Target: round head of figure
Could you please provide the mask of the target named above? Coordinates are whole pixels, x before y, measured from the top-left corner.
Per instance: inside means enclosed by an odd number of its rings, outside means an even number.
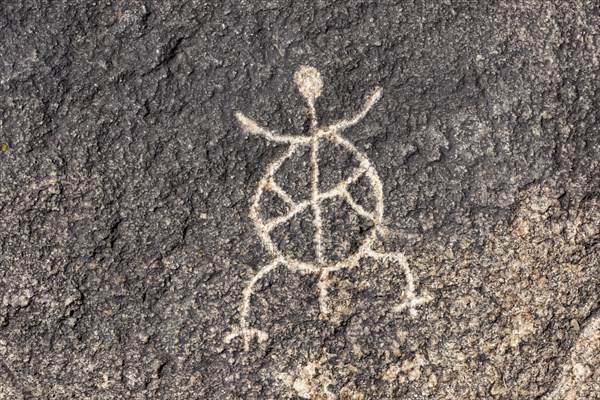
[[[313,67],[301,66],[294,75],[294,80],[301,94],[307,99],[309,103],[313,103],[320,95],[323,86],[323,82],[320,73]]]

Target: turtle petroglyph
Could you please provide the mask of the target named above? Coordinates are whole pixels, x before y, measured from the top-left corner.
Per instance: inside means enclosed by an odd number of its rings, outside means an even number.
[[[326,317],[332,313],[328,293],[328,274],[345,268],[358,267],[361,260],[371,259],[401,268],[405,277],[406,285],[401,301],[391,308],[396,312],[408,310],[412,316],[416,315],[415,307],[429,301],[430,297],[418,297],[415,293],[415,281],[404,255],[400,253],[383,253],[374,249],[375,241],[383,229],[383,187],[377,172],[368,158],[340,133],[361,121],[382,95],[382,89],[378,87],[369,94],[359,111],[351,117],[324,127],[318,125],[314,101],[320,96],[323,83],[318,71],[312,67],[302,67],[294,74],[294,80],[307,104],[310,126],[309,136],[293,136],[272,132],[239,112],[235,114],[243,129],[248,133],[262,136],[271,141],[290,145],[283,155],[269,164],[251,203],[250,216],[263,244],[274,259],[256,273],[243,291],[239,325],[224,339],[228,343],[237,336],[242,337],[246,351],[254,337],[260,342],[268,338],[267,332],[251,327],[248,319],[251,312],[251,299],[255,292],[255,284],[280,265],[294,271],[318,274],[319,305],[321,314]],[[329,229],[324,223],[328,213],[340,208],[341,202],[353,217],[353,222],[360,221],[369,225],[355,247],[341,256],[332,250],[325,239]],[[278,229],[301,214],[305,215],[312,227],[309,243],[302,247],[312,247],[308,258],[280,246],[277,242]],[[322,147],[333,145],[355,161],[349,172],[333,185],[323,188],[321,157]],[[304,156],[304,171],[294,168],[294,173],[305,173],[305,184],[288,190],[278,177],[284,163],[301,160]],[[268,196],[278,198],[282,212],[266,216],[261,213],[261,202]],[[372,200],[370,206],[360,203],[352,194],[351,186],[359,181],[363,182],[367,194]]]

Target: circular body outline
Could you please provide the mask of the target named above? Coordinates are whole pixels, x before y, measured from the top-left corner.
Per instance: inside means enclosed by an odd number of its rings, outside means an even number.
[[[293,263],[303,262],[292,256],[288,256],[276,245],[271,237],[271,232],[278,226],[288,221],[301,211],[311,207],[315,216],[313,223],[315,230],[313,239],[319,268],[328,268],[318,250],[322,247],[321,222],[317,215],[321,215],[321,203],[327,199],[338,198],[343,200],[359,215],[373,222],[374,228],[362,242],[358,248],[344,257],[340,262],[345,262],[355,254],[360,253],[371,247],[376,237],[379,227],[383,222],[383,210],[384,206],[382,182],[368,157],[345,138],[328,128],[316,128],[310,141],[306,143],[292,143],[286,152],[276,160],[270,163],[265,174],[259,184],[251,203],[250,216],[264,246],[274,256],[283,258]],[[315,146],[318,152],[319,143],[323,140],[328,140],[341,146],[357,158],[359,164],[348,178],[341,181],[333,188],[323,192],[317,189],[312,199],[296,202],[275,182],[275,175],[285,161],[289,159],[295,152],[304,147]],[[289,211],[284,215],[269,219],[263,218],[260,214],[260,201],[265,191],[270,191],[278,195],[289,207]],[[363,176],[367,177],[374,200],[374,211],[366,211],[361,205],[357,203],[349,192],[348,187]],[[318,184],[318,169],[311,183],[316,188]],[[318,157],[314,163],[318,164]]]

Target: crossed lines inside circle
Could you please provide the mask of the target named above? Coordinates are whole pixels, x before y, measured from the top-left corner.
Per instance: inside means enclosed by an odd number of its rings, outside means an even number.
[[[270,235],[275,228],[286,223],[296,215],[310,207],[313,211],[314,241],[317,264],[323,267],[327,263],[323,254],[323,224],[322,220],[323,212],[321,205],[324,200],[338,198],[344,200],[356,214],[371,222],[375,226],[381,225],[383,216],[383,194],[380,180],[368,159],[354,148],[350,143],[335,133],[320,130],[315,136],[316,147],[321,140],[330,140],[335,143],[342,145],[359,159],[359,163],[350,176],[344,179],[333,188],[326,191],[318,191],[319,179],[318,158],[311,160],[313,175],[311,184],[312,188],[312,194],[309,199],[296,202],[275,180],[275,175],[282,164],[304,145],[300,144],[293,144],[279,159],[272,163],[264,177],[261,181],[251,206],[250,215],[265,247],[274,255],[283,255],[273,242]],[[288,207],[288,212],[283,215],[269,219],[262,218],[259,211],[260,200],[265,190],[273,192],[281,198]],[[348,189],[348,187],[364,176],[368,178],[370,187],[375,199],[375,206],[373,211],[368,211],[353,198]],[[368,238],[364,243],[369,245],[372,238]],[[377,232],[373,231],[371,237]]]
[[[224,340],[228,343],[238,336],[244,340],[244,349],[249,350],[251,339],[256,338],[260,343],[268,338],[268,333],[250,326],[251,300],[255,293],[254,288],[258,281],[279,266],[283,266],[292,271],[315,273],[319,275],[318,284],[320,313],[326,317],[331,316],[333,311],[329,300],[330,273],[345,268],[358,267],[360,260],[368,258],[398,266],[405,275],[406,283],[402,301],[391,309],[396,312],[408,309],[411,315],[416,316],[416,307],[431,300],[429,296],[416,296],[415,291],[415,280],[403,253],[381,253],[372,248],[378,232],[383,231],[383,188],[380,178],[368,158],[348,140],[341,136],[341,132],[357,123],[364,118],[370,109],[381,97],[382,89],[378,87],[367,97],[359,111],[351,117],[325,127],[318,127],[314,102],[319,97],[323,83],[318,71],[311,67],[301,67],[293,76],[300,92],[306,100],[310,126],[310,136],[285,135],[272,132],[239,112],[235,114],[243,129],[250,134],[262,136],[271,141],[288,144],[289,148],[282,156],[270,163],[265,174],[259,184],[250,208],[250,216],[265,247],[275,258],[255,274],[243,291],[239,323]],[[355,253],[348,255],[345,259],[335,262],[327,262],[324,258],[322,201],[339,198],[345,201],[355,213],[371,222],[374,227]],[[309,207],[312,208],[314,232],[313,239],[316,259],[314,263],[302,261],[286,254],[277,248],[271,237],[272,231]],[[325,139],[340,146],[357,158],[359,165],[353,172],[330,190],[319,191],[320,172],[319,167],[319,143]],[[285,161],[297,151],[308,148],[310,152],[310,162],[312,171],[309,200],[295,201],[275,180],[275,175]],[[288,212],[283,215],[268,219],[262,218],[259,211],[261,198],[265,191],[271,191],[281,198],[288,208]],[[364,176],[368,178],[371,194],[375,200],[373,211],[368,211],[354,199],[348,187]]]

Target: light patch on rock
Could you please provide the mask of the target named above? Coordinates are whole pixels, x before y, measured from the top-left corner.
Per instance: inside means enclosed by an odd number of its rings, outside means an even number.
[[[562,373],[554,391],[545,398],[545,400],[557,400],[600,399],[600,372],[596,368],[600,363],[600,314],[597,314],[587,325],[581,333],[575,345],[568,362],[564,365]]]
[[[420,378],[422,373],[421,368],[428,364],[423,354],[419,353],[412,358],[405,360],[400,365],[392,364],[383,372],[381,378],[385,381],[391,382],[392,381],[397,381],[401,383],[417,381]],[[435,386],[436,380],[432,381],[430,376],[430,384]]]
[[[325,368],[326,359],[322,358],[318,360],[313,361],[299,367],[292,373],[283,373],[279,374],[279,379],[284,382],[287,386],[295,391],[298,396],[304,399],[311,399],[334,400],[338,397],[328,389],[333,382],[332,378]]]

